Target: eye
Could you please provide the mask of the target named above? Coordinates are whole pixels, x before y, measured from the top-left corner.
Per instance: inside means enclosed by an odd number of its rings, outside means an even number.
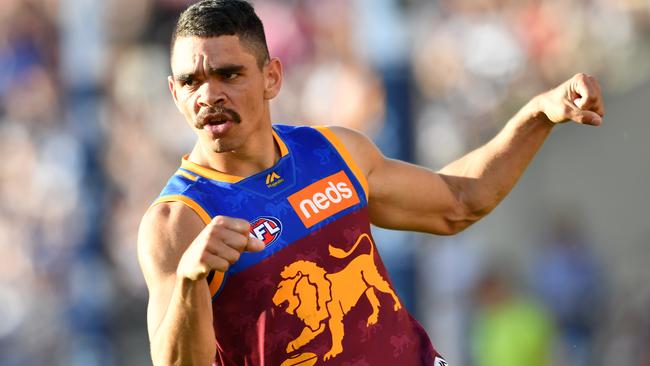
[[[181,82],[181,86],[186,86],[191,87],[195,85],[196,85],[197,81],[194,79],[191,79],[187,80],[182,80]]]
[[[228,80],[232,80],[236,79],[239,75],[240,74],[234,73],[226,73],[228,74],[224,74],[224,79]]]
[[[196,78],[192,77],[179,77],[177,80],[180,86],[183,87],[195,87],[198,82]]]

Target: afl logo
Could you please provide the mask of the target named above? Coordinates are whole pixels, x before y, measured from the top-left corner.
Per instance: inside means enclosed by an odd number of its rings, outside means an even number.
[[[263,216],[251,221],[251,231],[250,235],[262,241],[266,245],[268,245],[275,241],[280,235],[282,230],[282,226],[280,220],[274,217]]]

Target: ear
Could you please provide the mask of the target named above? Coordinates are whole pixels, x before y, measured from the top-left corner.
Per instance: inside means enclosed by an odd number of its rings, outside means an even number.
[[[172,98],[174,98],[174,103],[178,104],[178,98],[176,95],[176,84],[174,84],[174,77],[170,75],[168,76],[167,77],[167,86],[169,86],[169,92],[172,93]]]
[[[173,76],[169,75],[171,76],[168,76],[168,85],[170,92],[171,93],[175,104],[176,104],[177,108],[179,107],[178,102],[178,98],[177,94],[176,85],[174,81]]]
[[[282,64],[278,58],[273,58],[263,66],[264,80],[264,99],[268,100],[272,99],[279,94],[281,88],[283,76]]]

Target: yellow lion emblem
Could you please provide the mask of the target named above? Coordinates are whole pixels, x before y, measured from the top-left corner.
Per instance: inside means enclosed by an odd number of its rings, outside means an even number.
[[[329,255],[340,259],[348,257],[354,251],[364,238],[370,242],[370,253],[357,256],[341,271],[330,274],[313,262],[301,260],[286,266],[281,273],[282,279],[273,297],[273,303],[277,306],[287,302],[286,312],[297,316],[305,325],[300,335],[287,345],[286,352],[290,353],[304,346],[328,328],[332,338],[332,348],[323,356],[324,361],[335,357],[343,351],[342,342],[344,335],[343,317],[357,304],[361,296],[365,294],[372,307],[372,311],[367,320],[368,327],[378,322],[380,303],[375,293],[375,289],[392,296],[394,302],[393,311],[401,309],[401,303],[392,289],[379,273],[373,259],[374,245],[369,235],[364,233],[358,237],[353,247],[347,252],[329,245]]]

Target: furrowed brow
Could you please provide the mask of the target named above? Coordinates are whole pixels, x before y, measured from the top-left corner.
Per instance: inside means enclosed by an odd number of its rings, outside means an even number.
[[[181,82],[187,82],[192,80],[196,78],[196,74],[194,73],[182,73],[174,76],[174,79]]]
[[[226,65],[217,67],[209,67],[208,69],[208,73],[212,75],[223,76],[232,74],[236,73],[240,73],[245,70],[245,66],[241,65],[234,64],[230,65]]]

